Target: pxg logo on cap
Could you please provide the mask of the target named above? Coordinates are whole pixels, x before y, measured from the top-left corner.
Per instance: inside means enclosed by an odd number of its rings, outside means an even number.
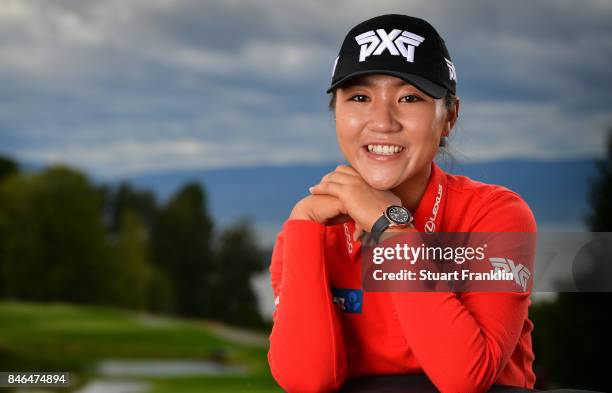
[[[444,41],[432,25],[422,19],[404,15],[390,14],[380,16],[364,21],[350,30],[344,40],[333,68],[331,84],[327,91],[329,93],[344,83],[359,76],[369,74],[385,74],[398,77],[415,86],[433,98],[441,98],[449,92],[455,95],[457,74]]]
[[[405,31],[395,29],[387,34],[384,29],[378,29],[375,31],[369,31],[359,35],[355,38],[357,42],[361,47],[359,59],[360,62],[364,61],[369,55],[380,55],[387,49],[391,55],[403,55],[409,63],[414,61],[414,50],[420,43],[424,41],[424,37]]]

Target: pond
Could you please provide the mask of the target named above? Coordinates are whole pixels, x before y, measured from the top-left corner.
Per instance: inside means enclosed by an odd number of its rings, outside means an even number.
[[[108,359],[98,363],[94,370],[97,377],[89,381],[75,393],[146,393],[151,387],[151,383],[141,379],[159,377],[176,377],[206,375],[243,375],[248,373],[247,368],[242,366],[229,365],[208,361],[176,360],[120,360]]]
[[[208,361],[176,360],[106,360],[99,363],[95,370],[99,375],[118,377],[166,377],[196,375],[215,375],[238,374],[246,374],[247,370],[244,366],[229,365]]]

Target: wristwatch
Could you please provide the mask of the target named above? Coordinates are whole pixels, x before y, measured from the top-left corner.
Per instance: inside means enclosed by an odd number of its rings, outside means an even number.
[[[404,207],[397,205],[388,206],[383,213],[372,226],[371,232],[375,242],[377,243],[382,233],[389,228],[407,228],[413,219],[412,214]]]

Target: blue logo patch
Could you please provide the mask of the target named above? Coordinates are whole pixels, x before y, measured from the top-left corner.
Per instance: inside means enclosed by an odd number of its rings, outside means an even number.
[[[332,288],[331,288],[333,300],[334,303],[337,304],[342,311],[348,313],[362,313],[363,293],[361,289]]]

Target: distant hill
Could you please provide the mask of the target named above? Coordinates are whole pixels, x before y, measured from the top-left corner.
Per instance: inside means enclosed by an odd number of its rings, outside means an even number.
[[[261,166],[245,168],[233,168],[160,172],[134,176],[127,179],[136,187],[152,189],[160,201],[164,201],[182,185],[189,181],[196,181],[204,184],[209,196],[209,207],[217,224],[224,226],[243,216],[249,216],[257,224],[262,244],[272,244],[274,237],[296,201],[306,195],[308,186],[316,184],[324,174],[334,169],[337,163],[314,165]],[[595,159],[590,158],[558,161],[510,160],[472,163],[440,164],[444,169],[452,173],[464,175],[485,182],[503,185],[519,193],[531,207],[536,217],[540,230],[585,230],[584,218],[588,211],[587,191],[590,179],[596,175]]]

